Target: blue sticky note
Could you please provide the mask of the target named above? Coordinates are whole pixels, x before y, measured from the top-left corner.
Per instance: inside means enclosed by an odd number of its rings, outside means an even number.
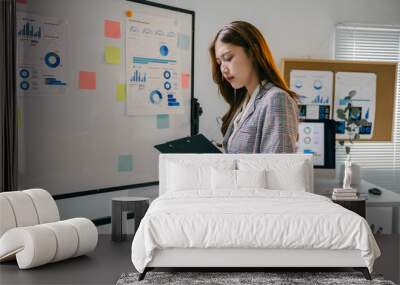
[[[118,160],[118,172],[130,172],[133,170],[132,155],[119,155]]]
[[[158,129],[162,129],[169,128],[169,115],[167,114],[161,114],[157,115],[157,127]]]
[[[185,50],[188,50],[190,46],[190,39],[188,35],[183,34],[179,33],[178,36],[178,48]]]

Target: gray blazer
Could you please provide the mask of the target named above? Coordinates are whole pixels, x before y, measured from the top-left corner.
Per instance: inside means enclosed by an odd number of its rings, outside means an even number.
[[[233,131],[233,124],[234,118],[231,122],[223,139],[223,147],[226,153],[292,153],[296,152],[296,143],[298,131],[298,108],[296,102],[283,90],[269,82],[261,86],[252,105],[246,115],[228,146],[228,141]]]

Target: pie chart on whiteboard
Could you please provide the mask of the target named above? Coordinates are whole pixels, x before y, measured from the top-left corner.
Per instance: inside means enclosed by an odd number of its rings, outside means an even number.
[[[60,57],[57,53],[53,52],[48,52],[45,56],[44,60],[46,65],[51,68],[55,68],[59,66],[61,62],[61,58]]]
[[[167,56],[169,52],[169,51],[168,47],[165,45],[161,45],[160,50],[160,54],[163,56]]]
[[[153,90],[150,94],[149,98],[151,103],[157,105],[161,103],[162,99],[162,95],[160,91],[158,90]]]

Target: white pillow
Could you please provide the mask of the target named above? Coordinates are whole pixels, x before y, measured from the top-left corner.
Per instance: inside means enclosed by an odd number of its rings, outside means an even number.
[[[266,188],[267,184],[266,177],[266,170],[252,170],[248,171],[244,170],[235,170],[219,169],[211,168],[211,188],[214,190],[239,190],[242,188]]]
[[[261,169],[263,170],[236,170],[236,174],[237,188],[267,188],[267,173],[265,169]]]
[[[236,170],[222,169],[211,168],[211,189],[214,190],[222,189],[231,190],[236,190]]]
[[[289,159],[285,159],[277,159],[273,160],[269,159],[240,159],[237,161],[239,170],[253,170],[266,169],[267,177],[267,188],[275,190],[302,191],[309,189],[309,168],[305,160]]]
[[[167,191],[171,191],[200,190],[211,190],[211,168],[220,169],[231,170],[235,168],[235,160],[226,161],[218,159],[219,160],[203,162],[205,161],[200,161],[181,160],[171,161],[166,165],[167,169],[167,177],[166,181]]]
[[[210,180],[206,178],[210,176],[209,170],[210,172],[210,167],[198,167],[192,166],[188,167],[181,164],[170,163],[168,170],[169,175],[168,179],[169,185],[168,189],[172,191],[183,191],[193,189],[206,189],[210,187],[209,181]]]

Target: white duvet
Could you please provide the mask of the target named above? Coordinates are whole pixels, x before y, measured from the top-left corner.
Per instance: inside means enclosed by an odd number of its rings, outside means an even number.
[[[132,248],[132,261],[136,269],[141,273],[152,258],[155,249],[176,248],[255,248],[326,249],[359,249],[367,267],[372,272],[374,260],[380,256],[380,251],[365,219],[354,213],[334,203],[325,197],[305,192],[249,189],[231,192],[208,193],[193,191],[172,192],[165,194],[154,200],[140,224],[133,241]]]

